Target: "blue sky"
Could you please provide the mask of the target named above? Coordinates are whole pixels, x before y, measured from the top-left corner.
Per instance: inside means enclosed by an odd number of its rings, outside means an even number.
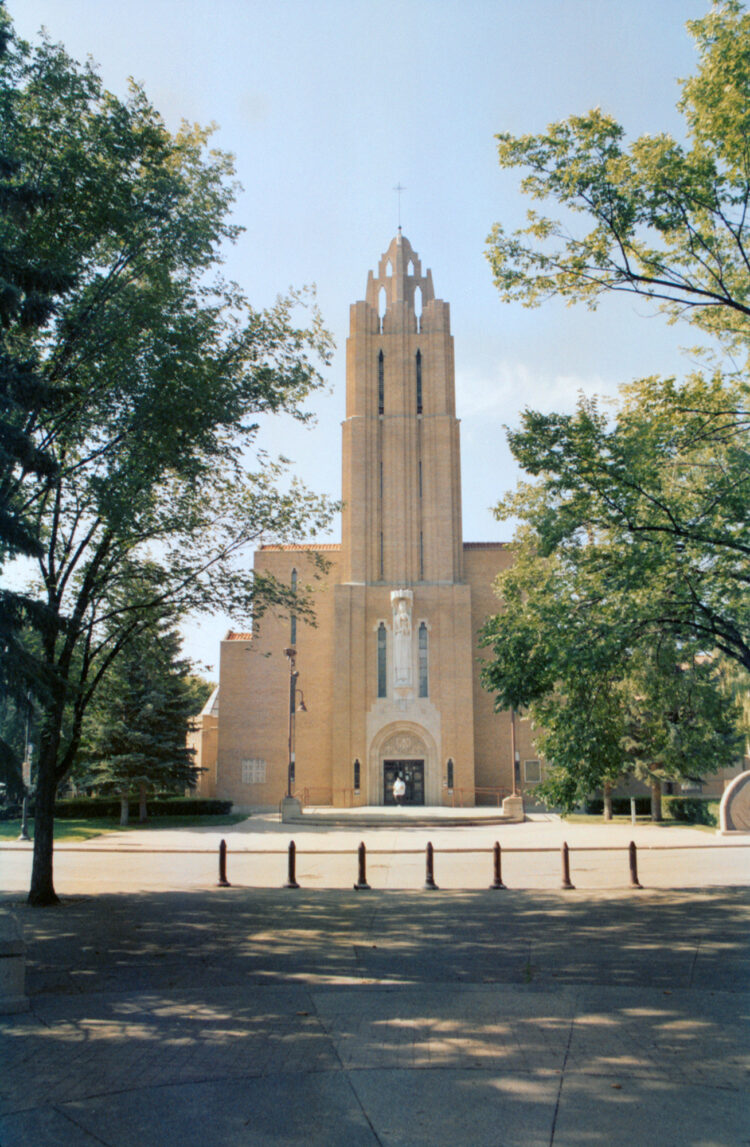
[[[363,297],[367,278],[398,224],[396,184],[402,183],[402,229],[433,274],[436,294],[450,303],[456,355],[457,408],[462,424],[464,539],[507,540],[512,527],[495,521],[489,508],[519,477],[505,442],[504,425],[516,424],[520,408],[570,409],[580,391],[612,395],[619,383],[652,373],[677,374],[691,365],[679,348],[695,340],[689,329],[669,326],[644,303],[625,295],[610,299],[596,312],[552,302],[535,311],[499,302],[484,251],[491,224],[520,225],[529,204],[519,192],[519,175],[498,169],[494,133],[541,132],[549,122],[599,106],[617,117],[630,135],[681,130],[678,79],[694,71],[696,56],[684,22],[705,14],[709,0],[152,0],[113,5],[99,0],[6,0],[19,34],[33,40],[42,26],[77,59],[94,58],[109,89],[124,95],[129,75],[141,82],[171,129],[183,119],[216,124],[215,145],[234,154],[243,190],[234,217],[246,230],[227,255],[226,271],[260,307],[290,286],[316,283],[319,303],[339,348],[327,376],[331,389],[316,399],[317,426],[307,431],[280,419],[263,427],[265,448],[288,455],[307,485],[337,497],[340,492],[340,424],[344,411],[344,359],[349,303]],[[233,619],[217,618],[187,628],[186,652],[218,670],[218,643]]]

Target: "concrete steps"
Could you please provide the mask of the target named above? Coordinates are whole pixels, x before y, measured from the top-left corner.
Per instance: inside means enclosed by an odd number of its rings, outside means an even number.
[[[285,822],[291,824],[320,825],[341,828],[365,827],[410,828],[437,828],[483,826],[519,823],[519,818],[505,814],[495,809],[433,809],[407,806],[399,808],[359,808],[348,810],[337,808],[310,807],[297,816],[285,816]]]

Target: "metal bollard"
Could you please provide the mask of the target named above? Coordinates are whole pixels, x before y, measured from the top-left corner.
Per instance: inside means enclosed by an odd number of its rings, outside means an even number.
[[[570,880],[569,849],[567,843],[564,842],[561,849],[562,859],[562,889],[574,889],[575,887]]]
[[[231,886],[227,878],[226,871],[226,866],[227,848],[226,841],[222,839],[219,848],[219,877],[217,886],[222,887],[229,887]]]
[[[288,879],[284,887],[290,889],[298,889],[300,886],[296,880],[296,846],[294,841],[290,841],[288,849]]]
[[[358,879],[354,886],[354,890],[370,890],[370,886],[366,879],[366,847],[363,841],[358,846]]]
[[[439,890],[434,879],[434,850],[432,844],[428,842],[426,849],[426,877],[424,886],[424,890]]]
[[[636,888],[643,888],[638,878],[637,863],[637,853],[635,844],[632,840],[629,845],[630,886]]]
[[[493,864],[494,878],[493,882],[490,886],[490,889],[505,889],[506,887],[502,880],[501,871],[501,847],[499,842],[495,842],[493,850]]]

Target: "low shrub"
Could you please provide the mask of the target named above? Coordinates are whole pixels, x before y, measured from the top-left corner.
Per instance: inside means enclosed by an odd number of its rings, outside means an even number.
[[[232,808],[232,802],[211,799],[170,797],[158,796],[147,800],[148,817],[174,816],[228,815]],[[119,818],[121,804],[119,796],[105,798],[70,798],[57,800],[55,814],[58,818],[67,819]],[[139,801],[138,794],[130,796],[131,815],[137,812]]]
[[[617,797],[612,799],[612,807],[613,815],[631,815],[631,797]],[[603,798],[596,797],[587,799],[584,805],[584,811],[591,815],[602,815],[604,808]],[[637,796],[635,800],[636,815],[649,815],[651,811],[651,798],[647,796]]]
[[[717,825],[716,802],[703,797],[673,796],[665,796],[663,800],[665,813],[674,820],[684,823],[714,826]]]

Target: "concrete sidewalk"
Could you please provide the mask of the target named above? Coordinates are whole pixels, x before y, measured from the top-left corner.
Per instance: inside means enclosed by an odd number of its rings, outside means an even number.
[[[189,891],[76,896],[47,911],[14,904],[29,946],[28,986],[33,1011],[0,1024],[0,1144],[4,1147],[194,1147],[287,1147],[437,1147],[441,1146],[614,1147],[737,1147],[748,1142],[748,932],[750,892],[747,888],[670,891],[373,892],[208,888]]]
[[[220,828],[154,829],[105,834],[86,843],[55,845],[55,882],[60,894],[197,889],[209,887],[217,880],[219,840],[227,839],[229,881],[245,887],[278,888],[286,881],[288,842],[294,838],[298,852],[298,878],[303,887],[350,889],[357,878],[357,846],[361,839],[368,849],[367,878],[375,890],[418,890],[425,878],[425,846],[429,840],[435,847],[435,876],[440,889],[485,890],[492,880],[492,846],[497,839],[503,849],[503,878],[511,889],[559,889],[561,878],[560,848],[565,840],[570,846],[571,879],[578,889],[617,889],[629,886],[628,843],[636,841],[640,882],[647,888],[750,886],[750,837],[729,838],[695,828],[672,828],[646,823],[612,825],[568,823],[551,814],[533,816],[523,824],[421,827],[410,824],[407,809],[393,809],[393,826],[344,828],[309,824],[281,824],[278,814],[256,814],[242,822]],[[33,846],[9,841],[0,847],[0,890],[21,895],[29,888]]]

